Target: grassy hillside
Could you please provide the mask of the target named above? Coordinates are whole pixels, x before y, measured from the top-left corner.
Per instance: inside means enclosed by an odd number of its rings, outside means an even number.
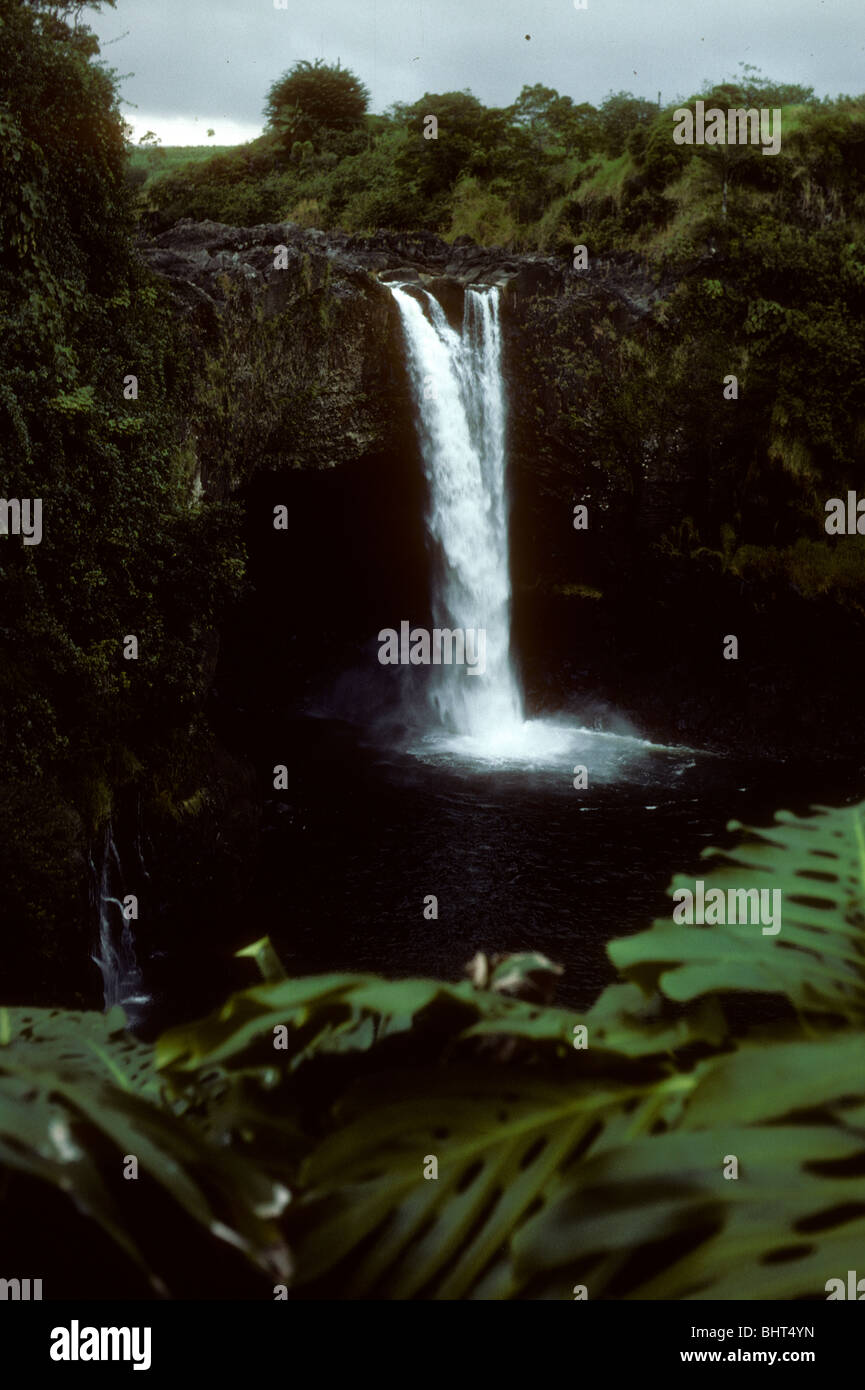
[[[395,107],[385,115],[368,115],[352,131],[317,128],[309,140],[288,139],[276,126],[246,145],[217,151],[176,149],[131,155],[131,169],[140,185],[140,207],[165,227],[183,215],[242,224],[284,220],[366,234],[378,228],[427,228],[448,237],[467,234],[478,242],[516,249],[565,252],[577,240],[597,251],[636,249],[663,261],[688,259],[704,240],[727,230],[741,214],[766,217],[807,230],[845,224],[854,238],[862,238],[865,216],[865,97],[816,98],[811,90],[752,76],[703,90],[706,106],[782,109],[782,150],[768,158],[756,147],[682,146],[673,141],[673,104],[663,109],[628,93],[614,94],[596,108],[543,89],[527,88],[511,107],[490,110],[469,93],[426,94],[414,104]],[[439,121],[435,139],[423,135],[430,113]]]
[[[159,146],[155,148],[129,147],[128,161],[129,170],[143,172],[143,178],[136,172],[133,180],[137,186],[141,187],[159,177],[175,173],[185,166],[201,164],[216,156],[228,153],[234,147],[227,145],[210,145]]]

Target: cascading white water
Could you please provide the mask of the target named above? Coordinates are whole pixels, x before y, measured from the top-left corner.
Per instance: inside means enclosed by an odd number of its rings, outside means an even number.
[[[423,460],[430,493],[428,528],[436,547],[438,560],[433,577],[433,616],[439,628],[486,631],[485,674],[469,675],[465,666],[441,664],[432,668],[429,688],[433,721],[413,752],[427,759],[466,760],[492,768],[504,766],[560,768],[578,762],[591,766],[594,781],[619,777],[626,762],[642,757],[653,746],[628,734],[585,729],[570,719],[525,719],[521,689],[510,658],[511,589],[508,556],[508,511],[506,491],[506,413],[498,289],[466,288],[462,332],[455,332],[435,296],[417,285],[389,284],[400,311],[417,410]]]
[[[430,489],[429,531],[439,547],[441,560],[433,588],[433,619],[438,628],[485,632],[485,673],[469,675],[466,666],[442,665],[435,667],[430,692],[442,726],[457,734],[479,737],[523,725],[522,698],[510,658],[510,588],[505,481],[505,413],[498,289],[466,290],[462,334],[452,329],[439,302],[427,290],[420,291],[423,301],[396,285],[390,286],[400,308],[407,344],[409,366],[419,410],[423,461]]]

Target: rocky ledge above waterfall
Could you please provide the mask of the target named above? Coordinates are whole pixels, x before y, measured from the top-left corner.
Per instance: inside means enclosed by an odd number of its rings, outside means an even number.
[[[398,446],[409,405],[398,347],[398,314],[386,283],[401,279],[431,288],[448,312],[459,318],[467,285],[498,285],[522,357],[528,331],[539,351],[553,321],[578,322],[588,345],[596,325],[612,317],[617,332],[625,333],[648,319],[665,292],[637,257],[592,258],[588,271],[576,272],[566,258],[477,246],[464,236],[451,244],[428,232],[377,232],[368,236],[304,229],[288,222],[243,228],[185,219],[153,238],[141,237],[139,253],[152,270],[167,281],[177,314],[186,323],[193,353],[204,358],[195,442],[197,472],[209,494],[230,492],[260,468],[331,468]],[[519,390],[514,393],[515,410],[530,396]]]
[[[293,223],[269,223],[241,229],[214,222],[183,219],[167,230],[140,243],[140,252],[152,269],[180,285],[193,286],[190,304],[202,297],[217,305],[226,298],[221,276],[236,276],[268,287],[267,311],[279,312],[281,299],[278,288],[280,272],[274,268],[274,247],[286,246],[286,270],[308,258],[312,267],[322,257],[331,263],[335,293],[341,280],[357,285],[374,280],[414,279],[432,286],[498,285],[514,296],[531,295],[566,296],[576,293],[591,293],[602,285],[621,297],[635,312],[647,313],[668,287],[659,285],[639,258],[630,254],[591,259],[588,271],[575,273],[568,258],[478,246],[465,235],[450,243],[433,233],[376,231],[368,236],[303,228]]]

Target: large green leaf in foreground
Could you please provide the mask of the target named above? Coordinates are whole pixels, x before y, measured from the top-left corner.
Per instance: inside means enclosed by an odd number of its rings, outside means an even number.
[[[678,1078],[656,1085],[647,1076],[642,1084],[603,1083],[547,1077],[537,1071],[508,1067],[467,1068],[462,1066],[379,1078],[355,1089],[337,1109],[338,1126],[309,1159],[300,1179],[310,1192],[292,1225],[304,1281],[313,1280],[345,1261],[338,1280],[344,1296],[465,1298],[514,1296],[521,1281],[510,1251],[513,1238],[559,1184],[566,1184],[580,1153],[599,1131],[622,1138],[631,1128],[638,1131],[647,1112],[653,1119],[674,1103]],[[436,1176],[423,1176],[433,1158]]]
[[[836,1039],[751,1046],[700,1063],[686,1079],[679,1118],[668,1130],[632,1135],[625,1144],[612,1145],[603,1136],[574,1172],[549,1193],[545,1208],[513,1238],[513,1262],[522,1280],[534,1278],[539,1296],[564,1297],[565,1272],[589,1288],[589,1296],[662,1299],[823,1298],[826,1281],[855,1266],[855,1253],[865,1239],[865,1115],[861,1034],[851,1032]]]
[[[166,1199],[153,1218],[171,1255],[175,1212],[244,1252],[250,1262],[283,1282],[289,1243],[297,1263],[290,1296],[299,1298],[570,1299],[583,1286],[591,1299],[825,1299],[825,1283],[857,1267],[865,1241],[865,863],[862,806],[796,818],[782,813],[770,829],[746,831],[736,848],[709,851],[700,874],[707,887],[778,888],[783,892],[782,930],[771,937],[758,926],[676,926],[670,919],[608,948],[623,974],[583,1018],[477,985],[531,983],[541,957],[502,962],[473,985],[340,974],[287,980],[266,940],[248,949],[266,980],[233,996],[214,1015],[165,1033],[152,1053],[120,1032],[113,1017],[0,1010],[0,1169],[52,1184],[101,1225],[154,1280],[169,1281],[111,1186],[121,1155],[136,1152]],[[775,994],[788,1005],[784,1021],[744,1027],[725,1004],[745,991]],[[680,876],[670,888],[694,886]]]
[[[151,1049],[127,1035],[122,1009],[103,1014],[4,1008],[0,1010],[0,1174],[5,1169],[15,1192],[15,1175],[53,1187],[81,1213],[96,1223],[159,1292],[183,1292],[171,1286],[171,1231],[183,1213],[205,1238],[216,1237],[242,1252],[263,1270],[284,1277],[289,1270],[286,1246],[273,1221],[289,1197],[283,1188],[231,1151],[211,1147],[200,1132],[160,1104]],[[130,1156],[138,1161],[139,1179],[125,1180],[122,1173]],[[152,1220],[163,1226],[162,1250],[152,1247]],[[138,1185],[147,1185],[146,1200],[140,1200]]]
[[[796,818],[781,814],[770,831],[750,831],[736,850],[707,852],[706,887],[781,888],[783,896],[782,932],[775,938],[754,927],[676,927],[667,921],[609,948],[631,984],[611,986],[588,1016],[589,1050],[555,1067],[466,1069],[460,1064],[405,1076],[366,1078],[332,1107],[329,1132],[305,1163],[288,1226],[298,1251],[299,1284],[344,1296],[400,1298],[571,1298],[573,1286],[585,1286],[591,1298],[824,1298],[826,1281],[854,1267],[865,1238],[865,1000],[863,807]],[[714,1001],[744,989],[785,995],[802,1017],[737,1040]],[[424,1177],[424,1160],[437,1158],[438,1178]],[[689,1001],[688,1010],[671,1014],[667,1001]],[[671,888],[694,885],[679,876]]]
[[[296,979],[272,980],[233,995],[220,1010],[203,1020],[167,1031],[156,1043],[157,1065],[168,1074],[194,1071],[202,1066],[234,1066],[279,1061],[294,1072],[313,1056],[364,1050],[397,1034],[425,1030],[444,1036],[500,1033],[571,1046],[573,1016],[564,1010],[537,1006],[490,992],[480,993],[468,983],[454,985],[427,979],[388,981],[372,975],[337,974]],[[291,1042],[283,1052],[274,1052],[274,1029],[281,1026],[288,1028]]]
[[[710,888],[779,889],[782,894],[782,924],[777,935],[763,934],[761,926],[743,925],[702,927],[677,925],[670,919],[657,920],[651,930],[610,944],[609,955],[622,974],[649,989],[659,988],[669,999],[681,1001],[726,990],[767,992],[784,995],[800,1013],[835,1015],[862,1025],[865,1013],[865,803],[841,809],[816,808],[816,814],[802,819],[780,811],[771,829],[747,831],[736,850],[704,850],[710,868],[699,874]],[[678,875],[669,889],[694,889],[694,879]],[[729,829],[746,829],[737,822],[730,822]]]

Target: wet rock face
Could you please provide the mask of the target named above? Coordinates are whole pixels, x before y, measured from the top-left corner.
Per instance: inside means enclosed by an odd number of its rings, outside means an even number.
[[[380,232],[364,237],[276,223],[244,228],[187,220],[141,244],[141,256],[164,280],[190,336],[181,382],[190,395],[188,450],[208,497],[238,496],[260,534],[250,549],[276,613],[292,593],[303,593],[309,632],[322,635],[334,671],[348,669],[365,636],[385,624],[380,613],[422,612],[429,561],[424,540],[425,485],[397,305],[388,287],[395,281],[433,290],[453,323],[460,321],[468,285],[500,286],[507,393],[514,641],[532,708],[560,709],[591,694],[634,714],[651,713],[651,726],[667,739],[685,735],[710,743],[705,718],[717,719],[715,650],[703,655],[705,612],[733,611],[730,630],[748,635],[754,652],[767,646],[744,596],[705,576],[696,584],[687,559],[664,560],[656,543],[690,507],[701,486],[703,436],[680,430],[660,448],[633,385],[652,382],[640,366],[665,330],[653,311],[675,286],[654,279],[637,256],[590,257],[587,271],[575,271],[571,258],[516,253],[432,235]],[[752,727],[759,748],[773,746],[773,700],[762,715],[733,702],[717,736],[732,746]],[[288,506],[294,531],[269,572],[255,550],[275,538],[269,520],[275,502]],[[664,631],[680,633],[674,662],[655,650],[660,611]],[[281,685],[303,682],[305,668],[288,653]],[[627,426],[620,444],[615,403],[629,388]],[[589,529],[575,530],[575,503],[589,507]],[[797,673],[795,698],[804,709],[808,672]],[[777,746],[792,747],[786,729],[777,731]],[[788,631],[801,619],[792,599]],[[256,644],[271,658],[265,633]]]
[[[343,255],[320,235],[273,223],[246,229],[186,220],[139,247],[141,256],[153,271],[166,279],[178,315],[186,325],[192,357],[200,363],[195,385],[195,446],[204,487],[211,496],[233,492],[259,470],[335,468],[390,447],[400,394],[405,392],[394,328],[398,316],[391,296],[361,260]]]
[[[369,236],[305,229],[291,223],[259,225],[251,228],[236,228],[213,222],[185,220],[140,245],[141,254],[153,270],[169,279],[190,306],[204,301],[219,307],[226,298],[223,276],[266,290],[267,313],[280,313],[290,299],[280,288],[291,284],[300,269],[305,275],[307,293],[322,287],[324,265],[331,265],[329,288],[334,295],[373,294],[376,281],[419,280],[437,287],[498,284],[509,299],[541,295],[565,299],[602,289],[619,295],[634,312],[646,313],[663,292],[635,256],[592,258],[589,271],[575,272],[567,258],[477,246],[464,236],[451,244],[432,233],[377,232]],[[285,269],[274,269],[275,247],[285,246]]]
[[[188,327],[193,353],[204,358],[210,376],[220,378],[219,398],[203,393],[196,439],[200,476],[209,492],[228,493],[261,469],[338,467],[397,446],[410,404],[399,331],[399,315],[386,284],[400,280],[430,287],[455,323],[460,319],[467,285],[497,285],[501,288],[506,337],[520,338],[525,315],[542,301],[545,318],[553,320],[579,303],[586,323],[613,313],[623,332],[646,316],[662,292],[636,258],[593,259],[587,272],[576,272],[567,258],[478,247],[464,236],[449,244],[433,233],[377,232],[369,236],[304,229],[292,223],[263,224],[246,229],[187,219],[140,244],[140,254],[152,270],[167,281],[178,314]],[[527,397],[516,382],[515,401]]]

